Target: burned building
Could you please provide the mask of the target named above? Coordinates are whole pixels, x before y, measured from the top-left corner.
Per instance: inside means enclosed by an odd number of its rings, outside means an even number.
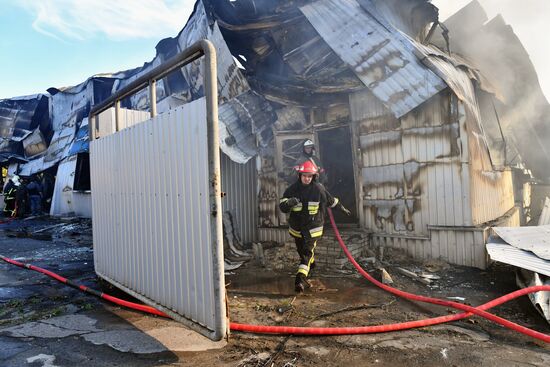
[[[278,211],[278,198],[288,184],[288,177],[305,138],[314,140],[328,177],[327,189],[353,211],[350,218],[336,217],[347,238],[354,238],[353,253],[361,253],[366,245],[399,247],[418,258],[440,258],[452,263],[483,268],[486,264],[485,240],[490,225],[519,225],[519,211],[515,204],[511,164],[522,164],[541,180],[547,179],[538,167],[550,158],[543,148],[511,158],[511,151],[521,151],[523,142],[511,139],[508,133],[523,123],[513,112],[522,107],[503,95],[514,86],[501,84],[480,66],[477,53],[470,53],[466,42],[455,48],[462,53],[454,54],[453,36],[449,44],[447,30],[454,34],[453,26],[440,26],[437,9],[428,0],[305,0],[289,1],[253,0],[199,0],[184,29],[175,37],[160,41],[155,59],[138,69],[94,78],[78,86],[59,91],[49,97],[54,135],[45,155],[18,168],[23,172],[39,172],[46,162],[70,162],[72,172],[85,165],[86,110],[204,37],[215,43],[218,55],[220,142],[222,153],[222,190],[227,193],[223,208],[233,213],[243,241],[288,240],[285,215]],[[156,82],[156,92],[159,114],[204,96],[199,60]],[[143,91],[121,103],[130,120],[149,107],[149,92]],[[339,254],[329,235],[320,246],[320,261],[333,261]],[[97,128],[100,136],[115,131],[108,112]],[[74,182],[57,185],[60,193],[74,192]],[[533,125],[542,123],[543,114],[527,116]],[[538,109],[549,107],[547,101],[539,99]],[[72,209],[61,203],[60,212]]]

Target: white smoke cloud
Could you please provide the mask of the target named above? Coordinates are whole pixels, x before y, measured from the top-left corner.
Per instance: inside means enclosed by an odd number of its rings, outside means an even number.
[[[82,40],[91,38],[98,35],[103,35],[113,40],[122,40],[152,38],[160,38],[175,34],[182,29],[193,9],[194,0],[95,0],[14,0],[13,4],[22,7],[34,15],[33,29],[49,36],[63,40]]]
[[[501,14],[507,23],[513,27],[514,31],[521,41],[529,54],[538,74],[542,89],[548,99],[550,99],[550,46],[547,40],[550,29],[550,24],[547,19],[550,19],[550,1],[546,0],[479,0],[491,20],[495,15]],[[440,20],[444,20],[469,3],[471,0],[432,0],[432,3],[440,9]]]

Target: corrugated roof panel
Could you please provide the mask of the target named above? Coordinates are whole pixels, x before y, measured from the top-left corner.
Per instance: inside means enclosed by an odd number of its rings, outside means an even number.
[[[531,252],[523,250],[502,242],[498,239],[490,238],[486,246],[488,253],[492,260],[497,261],[532,271],[549,276],[550,276],[550,261],[542,259]]]
[[[347,63],[362,82],[372,91],[374,95],[385,103],[397,117],[404,115],[446,87],[445,83],[436,75],[426,67],[422,65],[412,51],[414,46],[405,44],[409,41],[397,31],[392,32],[370,14],[365,11],[355,0],[320,0],[314,3],[301,7],[303,13],[321,36],[338,55]]]
[[[493,227],[494,232],[507,243],[517,248],[528,251],[531,251],[539,257],[550,261],[550,225],[545,225],[543,226],[517,227]]]

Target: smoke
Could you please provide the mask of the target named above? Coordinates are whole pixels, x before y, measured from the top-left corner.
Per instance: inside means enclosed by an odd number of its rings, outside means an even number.
[[[547,123],[550,108],[543,92],[546,87],[547,95],[550,95],[550,57],[547,51],[547,46],[542,37],[542,33],[548,26],[541,24],[544,8],[550,13],[550,2],[544,6],[540,0],[523,1],[520,6],[517,1],[499,0],[479,0],[489,16],[488,22],[482,18],[483,11],[474,5],[468,6],[468,12],[462,12],[460,17],[451,18],[446,23],[450,31],[451,49],[469,59],[488,78],[503,98],[504,104],[497,104],[506,139],[516,146],[525,164],[539,179],[548,177],[547,169],[550,159],[550,152],[547,147],[550,140],[550,130]],[[457,5],[468,1],[454,1],[449,7],[442,7],[440,19],[444,19],[446,12],[452,12]],[[537,65],[537,60],[533,55],[549,59],[544,65]],[[528,37],[522,37],[520,31],[534,28],[539,32],[532,30]],[[539,43],[529,48],[533,38],[539,39]],[[450,1],[433,0],[436,6]],[[502,16],[494,15],[501,10]],[[532,18],[532,22],[522,17]],[[537,14],[531,13],[537,9]]]
[[[535,67],[544,93],[548,100],[550,97],[550,52],[547,40],[547,36],[550,32],[550,25],[547,21],[550,17],[550,1],[546,0],[479,0],[490,20],[498,14],[501,14],[507,23],[511,25],[527,51]],[[470,0],[432,0],[432,3],[440,9],[440,20],[444,20],[466,5],[470,3]]]

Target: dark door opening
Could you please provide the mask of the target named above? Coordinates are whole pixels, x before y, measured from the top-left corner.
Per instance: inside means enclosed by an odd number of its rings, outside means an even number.
[[[338,210],[333,211],[337,223],[358,223],[358,219],[356,207],[356,200],[352,152],[350,132],[349,127],[339,127],[331,129],[318,131],[319,151],[322,164],[326,172],[327,178],[326,187],[331,194],[340,199],[343,205],[352,212],[351,216],[347,216]]]

